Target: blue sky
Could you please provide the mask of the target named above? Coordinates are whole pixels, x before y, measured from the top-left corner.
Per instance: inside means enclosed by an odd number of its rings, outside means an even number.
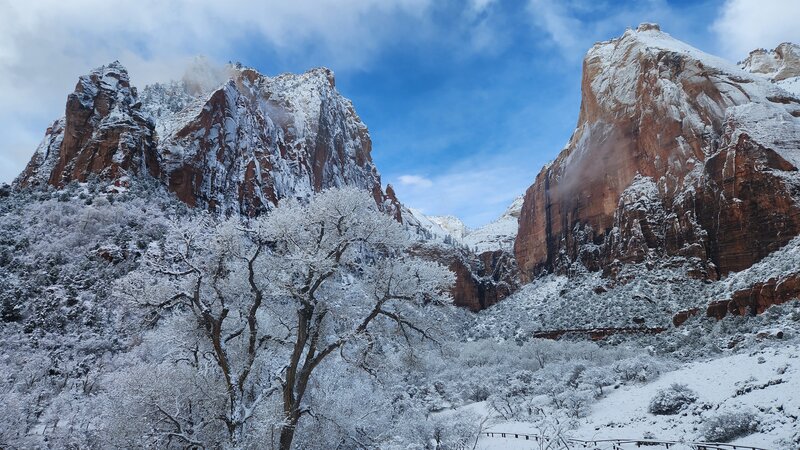
[[[644,21],[660,22],[662,30],[703,50],[735,60],[744,58],[750,49],[775,46],[785,40],[800,41],[796,25],[800,13],[795,0],[616,1],[472,0],[298,0],[294,2],[196,1],[159,2],[154,0],[111,2],[93,0],[25,2],[0,1],[0,74],[0,104],[6,105],[0,119],[0,181],[9,181],[23,168],[49,123],[63,113],[64,99],[82,72],[117,58],[129,67],[135,85],[181,76],[182,67],[192,57],[201,53],[218,62],[239,61],[269,75],[287,71],[296,72],[323,65],[335,70],[338,90],[351,99],[373,138],[373,158],[386,183],[393,183],[402,202],[430,214],[459,216],[472,228],[490,221],[528,187],[544,163],[556,157],[575,127],[580,101],[581,59],[594,42],[611,38]]]

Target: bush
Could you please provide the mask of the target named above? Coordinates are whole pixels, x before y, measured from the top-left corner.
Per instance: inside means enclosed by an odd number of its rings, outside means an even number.
[[[701,432],[704,439],[708,441],[717,442],[726,442],[742,436],[748,435],[757,430],[758,424],[758,420],[755,414],[751,411],[739,411],[737,412],[728,412],[720,414],[707,420],[703,426]]]
[[[657,393],[651,400],[648,409],[650,413],[658,415],[669,415],[676,414],[689,405],[693,403],[697,400],[697,394],[693,391],[683,384],[674,383],[669,388],[660,390]]]
[[[646,356],[637,356],[624,359],[615,363],[613,369],[619,379],[624,382],[646,382],[651,381],[658,377],[661,373],[663,368],[661,363],[652,357]]]

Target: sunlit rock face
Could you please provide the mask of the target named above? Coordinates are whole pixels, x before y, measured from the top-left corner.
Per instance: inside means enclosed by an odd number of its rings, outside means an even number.
[[[48,184],[59,187],[73,181],[83,182],[92,175],[113,179],[122,179],[131,175],[159,175],[159,170],[154,123],[141,109],[136,88],[131,86],[127,71],[121,64],[115,62],[96,69],[80,78],[73,93],[68,96],[64,116],[47,129],[45,136],[28,165],[17,180],[18,185],[29,186]]]
[[[543,168],[525,194],[514,251],[524,280],[544,272],[568,273],[575,263],[613,276],[620,264],[669,257],[682,260],[696,277],[711,278],[748,267],[800,233],[800,210],[797,203],[800,181],[797,170],[800,160],[800,99],[764,74],[755,74],[677,41],[652,24],[644,24],[616,39],[596,44],[585,56],[582,83],[582,103],[577,127],[568,144],[554,162]]]

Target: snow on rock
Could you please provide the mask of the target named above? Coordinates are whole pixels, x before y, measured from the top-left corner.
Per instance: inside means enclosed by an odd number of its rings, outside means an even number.
[[[445,216],[429,216],[430,220],[456,239],[461,240],[467,235],[469,234],[469,230],[465,224],[458,218],[451,215]]]
[[[130,175],[159,175],[158,157],[155,147],[152,121],[142,110],[136,88],[131,86],[127,70],[117,61],[97,68],[86,75],[80,77],[74,91],[68,97],[64,116],[47,129],[45,136],[26,168],[15,182],[19,187],[49,184],[60,187],[73,181],[84,182],[91,174],[112,179],[120,179]]]
[[[404,216],[414,228],[424,230],[421,233],[424,237],[438,241],[466,247],[477,254],[500,250],[512,253],[518,226],[518,218],[522,207],[523,197],[519,195],[511,204],[502,215],[487,225],[474,229],[469,229],[459,218],[452,216],[428,216],[418,210],[411,208],[407,208],[408,212]]]
[[[675,257],[693,261],[685,267],[697,277],[711,279],[746,268],[785,244],[800,231],[797,170],[800,165],[800,100],[762,74],[756,74],[678,41],[652,24],[643,24],[635,30],[627,30],[621,37],[596,44],[584,57],[583,95],[578,125],[567,146],[553,163],[542,169],[525,195],[514,249],[525,281],[543,273],[570,273],[578,265],[614,278],[622,265]],[[781,69],[789,67],[795,47],[786,47]],[[646,181],[647,193],[634,185]]]
[[[117,62],[96,69],[80,79],[75,91],[68,99],[66,115],[51,127],[17,183],[22,186],[45,183],[60,186],[73,180],[84,181],[91,174],[114,180],[130,175],[152,175],[168,186],[186,204],[226,214],[254,215],[272,208],[283,198],[305,198],[323,189],[344,186],[354,186],[370,191],[380,206],[388,200],[381,189],[380,177],[371,159],[371,142],[367,128],[357,115],[351,102],[337,92],[332,71],[320,67],[298,75],[288,73],[269,78],[251,69],[238,66],[214,68],[200,61],[189,70],[182,80],[147,86],[139,97],[124,67]]]
[[[304,198],[323,189],[344,186],[356,186],[372,192],[379,204],[384,200],[379,175],[371,159],[371,141],[366,127],[357,115],[350,101],[342,97],[335,89],[333,73],[329,69],[318,68],[299,75],[285,74],[270,78],[248,68],[231,67],[230,78],[209,93],[199,93],[200,101],[190,101],[182,95],[168,96],[174,103],[165,105],[159,100],[157,127],[163,134],[159,143],[166,180],[171,190],[187,203],[227,213],[255,214],[272,208],[281,198]],[[168,93],[180,89],[173,84],[152,89]]]
[[[752,51],[745,60],[739,64],[746,71],[758,74],[762,74],[776,82],[800,76],[800,46],[788,42],[781,44],[773,50],[759,49]]]
[[[519,214],[522,208],[523,200],[523,196],[518,196],[501,216],[492,222],[484,226],[471,231],[462,238],[462,242],[470,248],[479,253],[479,252],[498,250],[513,251],[514,240],[517,234]]]

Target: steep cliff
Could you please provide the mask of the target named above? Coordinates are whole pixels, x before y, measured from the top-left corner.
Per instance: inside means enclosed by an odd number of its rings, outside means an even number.
[[[145,108],[164,111],[157,120],[157,128],[161,133],[159,145],[165,183],[186,203],[224,212],[250,215],[272,208],[280,198],[305,197],[326,188],[344,186],[356,186],[373,192],[377,202],[383,203],[380,177],[371,159],[371,141],[366,127],[355,112],[351,103],[335,90],[333,73],[327,69],[315,69],[300,75],[286,74],[271,78],[250,69],[231,68],[229,79],[217,88],[188,102],[186,106],[174,114],[159,105],[167,104],[169,90],[149,89],[151,103]]]
[[[254,215],[270,209],[282,198],[305,197],[328,187],[355,186],[371,191],[379,204],[395,208],[381,190],[380,177],[371,159],[371,143],[368,131],[349,101],[337,92],[332,71],[320,68],[298,75],[286,74],[271,78],[247,68],[229,67],[224,72],[224,81],[202,85],[187,79],[176,82],[147,86],[140,97],[130,83],[126,69],[116,62],[94,70],[81,78],[74,92],[68,96],[65,116],[50,127],[28,166],[16,181],[19,187],[47,183],[59,187],[71,181],[84,181],[93,174],[105,179],[120,180],[129,175],[149,175],[157,178],[187,204],[226,214]]]
[[[136,88],[131,86],[127,71],[118,61],[108,65],[100,67],[81,77],[74,91],[67,98],[65,116],[55,122],[47,130],[44,138],[16,183],[21,186],[49,184],[60,187],[72,181],[85,181],[91,175],[114,179],[122,179],[130,175],[159,175],[160,170],[155,142],[154,123],[141,109]]]
[[[584,58],[581,108],[577,127],[567,146],[554,161],[541,171],[525,194],[514,251],[524,280],[544,272],[567,273],[577,264],[613,276],[621,264],[668,258],[680,258],[695,277],[715,279],[727,273],[747,268],[800,233],[800,208],[797,203],[800,181],[797,171],[800,159],[800,100],[768,78],[751,73],[676,40],[652,24],[644,24],[616,39],[596,44]]]

